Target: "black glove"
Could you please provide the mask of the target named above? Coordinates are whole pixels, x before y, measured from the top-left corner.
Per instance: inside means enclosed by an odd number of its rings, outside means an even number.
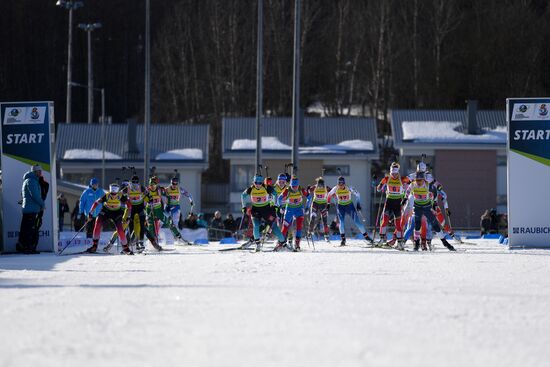
[[[167,204],[164,209],[164,210],[166,213],[170,213],[171,209]]]
[[[360,203],[357,203],[356,205],[356,209],[359,211],[361,211],[362,208]]]
[[[246,207],[242,207],[242,209],[241,210],[244,215],[246,215],[247,209]]]
[[[407,205],[408,200],[409,199],[405,198],[403,200],[402,198],[401,205],[402,207],[403,205],[403,207]]]
[[[447,208],[446,207],[445,211],[448,217],[449,216],[450,218],[451,214],[451,211]]]
[[[88,221],[90,221],[94,219],[93,214],[91,213],[89,213],[87,219],[88,217]]]
[[[80,213],[77,215],[77,220],[81,220],[83,215],[84,214]]]

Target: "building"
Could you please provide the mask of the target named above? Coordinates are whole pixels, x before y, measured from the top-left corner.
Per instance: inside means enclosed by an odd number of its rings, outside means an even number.
[[[105,179],[102,178],[102,126],[98,124],[58,124],[56,141],[58,174],[60,181],[58,188],[68,199],[71,211],[76,200],[75,193],[76,184],[87,186],[91,177],[95,177],[107,187],[112,182],[131,178],[134,169],[143,182],[144,156],[143,158],[144,136],[143,125],[131,122],[119,124],[105,124]],[[181,185],[189,191],[195,200],[196,211],[201,209],[201,175],[208,167],[208,147],[209,125],[155,124],[150,126],[150,166],[159,178],[162,185],[167,185],[173,176],[179,175]],[[182,199],[183,213],[188,209],[188,200]]]
[[[481,215],[486,209],[495,208],[501,213],[505,213],[507,204],[506,157],[506,147],[507,131],[505,111],[477,110],[475,101],[468,103],[468,110],[393,110],[391,114],[392,130],[395,148],[399,150],[402,173],[415,171],[416,163],[422,159],[422,154],[426,154],[425,161],[442,184],[449,198],[453,227],[478,227]]]
[[[361,193],[363,205],[370,204],[371,188],[371,161],[379,159],[376,125],[374,119],[349,117],[343,118],[319,118],[305,117],[300,125],[299,164],[297,173],[303,187],[313,183],[315,178],[323,174],[328,186],[334,186],[340,173]],[[252,178],[256,171],[255,162],[255,150],[256,146],[255,131],[256,118],[224,118],[222,122],[223,136],[222,145],[223,159],[230,160],[230,203],[232,212],[240,212],[241,200],[240,195],[245,188],[250,185]],[[291,118],[262,118],[262,159],[264,167],[263,171],[274,179],[285,170],[285,166],[291,159]]]

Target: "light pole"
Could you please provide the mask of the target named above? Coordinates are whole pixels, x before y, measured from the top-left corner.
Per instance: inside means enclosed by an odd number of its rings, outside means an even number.
[[[79,24],[78,27],[83,30],[87,32],[88,46],[88,124],[92,123],[93,117],[93,105],[94,101],[93,94],[93,70],[92,57],[91,36],[91,32],[96,29],[101,28],[101,23],[89,23],[87,24]]]
[[[301,0],[295,0],[295,13],[294,36],[294,54],[293,77],[293,89],[292,112],[292,161],[294,168],[298,168],[299,152],[299,142],[300,140],[298,127],[300,122],[300,46],[300,41],[301,37],[300,24],[301,4]]]
[[[68,39],[68,50],[67,73],[67,90],[66,113],[66,123],[71,123],[71,97],[72,99],[71,90],[72,68],[72,31],[73,15],[73,11],[83,6],[83,1],[61,0],[56,1],[56,6],[63,7],[69,11]]]
[[[263,109],[263,0],[258,0],[257,41],[257,79],[256,102],[256,150],[255,165],[256,169],[262,165],[262,160],[261,151],[262,147],[261,140],[261,120]]]
[[[146,0],[145,37],[145,82],[144,121],[144,179],[146,183],[149,176],[149,146],[150,142],[149,139],[149,128],[151,116],[151,97],[150,65],[150,0]]]

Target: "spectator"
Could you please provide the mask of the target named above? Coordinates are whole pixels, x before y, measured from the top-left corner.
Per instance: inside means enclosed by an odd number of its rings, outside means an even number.
[[[490,230],[491,221],[490,212],[489,210],[485,210],[480,219],[480,235],[483,236],[484,234],[488,234]]]
[[[489,233],[494,234],[498,233],[498,226],[499,220],[498,218],[496,209],[492,208],[489,214],[490,216],[490,224]]]
[[[62,193],[60,193],[57,198],[58,202],[58,216],[59,232],[63,232],[64,223],[64,219],[65,213],[71,212],[70,211],[70,210],[66,199]]]
[[[184,222],[185,227],[189,228],[190,229],[197,229],[198,227],[197,219],[196,215],[192,212],[190,212]]]
[[[197,224],[199,228],[206,228],[208,227],[208,223],[204,220],[204,215],[203,213],[199,213],[197,217]]]
[[[237,224],[234,219],[232,214],[230,213],[229,212],[226,216],[226,218],[223,223],[224,229],[233,233],[235,232],[237,228]]]
[[[222,216],[220,211],[216,211],[210,222],[210,226],[209,228],[210,236],[208,237],[215,239],[215,240],[219,240],[224,237],[224,226]]]
[[[84,221],[82,217],[80,220],[78,219],[79,213],[79,201],[77,201],[73,210],[71,213],[71,219],[72,227],[76,233],[77,233],[84,224]]]
[[[23,176],[22,193],[22,212],[23,214],[20,227],[18,243],[16,245],[16,250],[23,253],[30,254],[38,253],[36,249],[35,237],[39,229],[39,216],[43,212],[45,205],[39,180],[42,174],[41,166],[33,165],[30,171]]]
[[[79,214],[77,218],[79,220],[87,218],[90,210],[94,202],[99,199],[103,197],[105,193],[103,189],[98,187],[98,182],[97,178],[92,178],[89,183],[89,187],[83,192],[80,198],[79,209]],[[89,220],[87,223],[86,230],[87,238],[93,238],[93,231],[95,220]],[[99,204],[95,209],[92,215],[94,218],[98,215],[102,208],[102,204]]]

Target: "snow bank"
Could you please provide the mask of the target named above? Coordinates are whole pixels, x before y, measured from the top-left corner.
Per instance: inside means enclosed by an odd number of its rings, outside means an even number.
[[[102,160],[102,150],[92,149],[86,150],[88,149],[70,149],[65,151],[63,158],[69,160],[73,159],[94,160]],[[111,152],[105,151],[105,160],[120,160],[123,158],[118,155]]]
[[[187,149],[180,149],[172,150],[162,153],[158,154],[155,159],[158,160],[203,160],[203,154],[202,150],[194,148],[189,148]]]
[[[403,140],[414,140],[415,142],[434,143],[506,143],[507,133],[507,127],[499,127],[493,130],[484,129],[482,134],[476,135],[470,135],[462,132],[463,127],[461,122],[438,121],[404,121],[402,124]]]

